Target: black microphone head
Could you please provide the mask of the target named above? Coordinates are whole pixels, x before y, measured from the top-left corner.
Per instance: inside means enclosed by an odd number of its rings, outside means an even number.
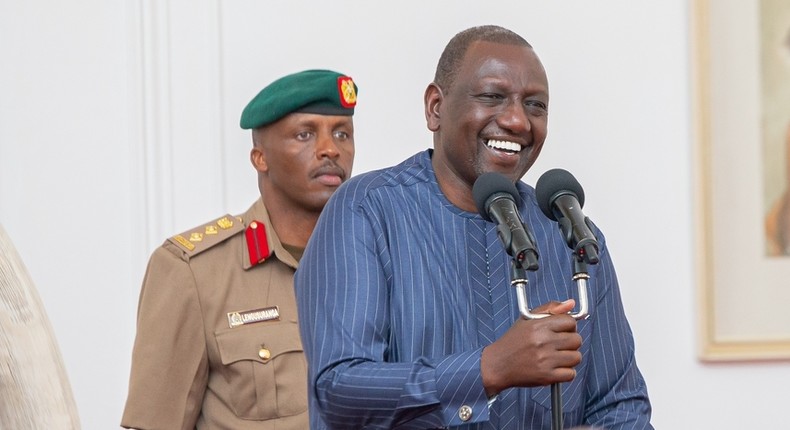
[[[574,196],[582,208],[584,204],[584,192],[582,186],[571,173],[563,169],[557,168],[546,171],[538,180],[535,189],[538,204],[544,214],[549,218],[556,221],[557,219],[552,206],[555,200],[562,195],[570,194]]]
[[[488,221],[492,221],[488,212],[488,207],[491,202],[491,198],[497,195],[508,196],[515,202],[516,206],[519,206],[521,202],[520,196],[513,182],[505,176],[499,173],[493,172],[490,172],[480,175],[473,185],[472,194],[478,211],[483,218]]]

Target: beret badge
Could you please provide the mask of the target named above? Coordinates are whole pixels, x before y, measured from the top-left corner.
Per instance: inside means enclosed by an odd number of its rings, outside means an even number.
[[[343,107],[348,108],[354,107],[356,103],[357,97],[354,85],[352,78],[345,76],[339,76],[338,79],[338,87],[339,91],[340,101]]]

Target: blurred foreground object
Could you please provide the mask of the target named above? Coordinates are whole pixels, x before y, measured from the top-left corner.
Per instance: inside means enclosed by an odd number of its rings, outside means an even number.
[[[78,413],[59,349],[48,317],[35,287],[20,257],[2,226],[0,224],[0,429],[65,429],[80,429]]]

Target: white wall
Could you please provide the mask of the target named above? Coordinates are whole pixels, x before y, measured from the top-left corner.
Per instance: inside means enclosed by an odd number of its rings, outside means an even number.
[[[550,167],[565,167],[578,177],[587,194],[586,213],[604,229],[617,266],[627,310],[637,342],[637,358],[649,385],[656,428],[774,428],[785,419],[784,383],[790,379],[789,363],[703,364],[697,358],[697,317],[693,206],[693,150],[687,1],[637,2],[623,0],[550,2],[533,0],[493,1],[404,1],[385,4],[350,0],[330,2],[230,0],[24,1],[0,0],[0,219],[29,268],[55,328],[85,429],[116,428],[125,400],[138,292],[148,254],[166,237],[224,213],[244,211],[257,195],[255,176],[248,163],[249,133],[238,128],[239,111],[263,85],[283,74],[307,68],[334,68],[353,76],[361,89],[355,118],[357,149],[355,173],[389,165],[431,145],[422,110],[422,94],[444,45],[454,33],[472,25],[496,23],[519,32],[535,46],[548,71],[552,94],[548,141],[540,159],[525,179],[530,183]]]

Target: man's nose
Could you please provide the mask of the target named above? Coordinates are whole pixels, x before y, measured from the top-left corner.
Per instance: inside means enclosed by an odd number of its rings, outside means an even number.
[[[330,135],[319,135],[316,144],[316,154],[318,158],[337,158],[339,155],[339,151],[337,146],[332,136]]]
[[[497,118],[497,123],[503,128],[510,131],[515,134],[521,134],[530,130],[531,126],[530,120],[523,104],[517,101],[513,101],[508,104]]]

